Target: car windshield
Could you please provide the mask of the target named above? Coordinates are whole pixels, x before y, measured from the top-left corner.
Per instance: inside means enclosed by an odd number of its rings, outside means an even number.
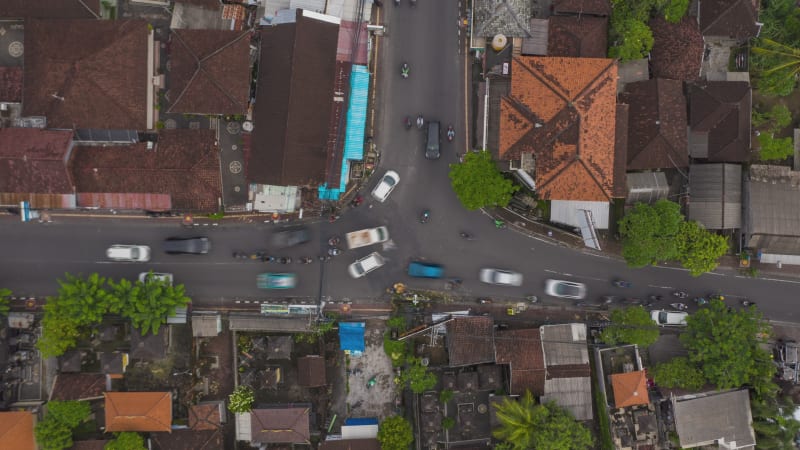
[[[383,182],[390,187],[395,185],[395,181],[394,178],[391,177],[387,175],[387,176],[384,177]]]
[[[580,291],[577,286],[570,285],[562,283],[559,283],[556,287],[556,292],[561,295],[566,295],[577,296]]]
[[[666,323],[667,323],[668,317],[668,313],[665,311],[661,311],[659,314],[658,318],[658,322],[663,324]]]
[[[137,248],[131,248],[131,258],[134,259],[139,259],[139,249]]]
[[[494,274],[494,281],[497,283],[507,283],[511,280],[511,275],[509,273],[501,271],[496,271]]]

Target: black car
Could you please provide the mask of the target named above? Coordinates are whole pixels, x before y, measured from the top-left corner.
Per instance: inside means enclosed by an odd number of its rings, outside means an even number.
[[[188,238],[172,237],[164,241],[163,248],[166,253],[171,254],[207,254],[210,249],[210,240],[206,237],[192,237]]]
[[[275,233],[272,238],[272,244],[277,247],[284,248],[295,246],[308,242],[310,239],[310,233],[306,227],[293,227],[291,228],[286,228]]]

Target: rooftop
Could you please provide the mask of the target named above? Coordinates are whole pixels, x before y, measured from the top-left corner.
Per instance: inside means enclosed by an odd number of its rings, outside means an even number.
[[[741,81],[706,81],[688,85],[689,119],[690,132],[689,141],[690,153],[693,158],[705,158],[710,162],[744,162],[749,160],[751,132],[751,115],[752,95],[749,83]]]
[[[607,54],[608,19],[604,17],[584,16],[554,16],[549,16],[548,41],[548,56],[578,57],[593,58],[604,58]]]
[[[172,419],[172,400],[170,392],[105,392],[105,414],[106,432],[132,431],[141,432],[171,431]]]
[[[309,443],[310,434],[309,421],[310,408],[300,407],[287,407],[285,408],[255,409],[251,410],[252,442],[265,444],[270,443],[292,443],[305,444]]]
[[[501,364],[508,364],[510,369],[510,393],[514,395],[522,395],[528,390],[538,397],[544,393],[545,374],[544,355],[542,349],[540,333],[539,329],[529,329],[498,331],[495,338],[496,363]]]
[[[152,450],[224,450],[224,445],[222,432],[218,430],[205,430],[201,431],[184,429],[179,429],[168,432],[151,433]]]
[[[448,352],[448,365],[452,367],[494,362],[494,342],[493,338],[494,326],[492,317],[455,317],[446,323],[446,344]]]
[[[654,42],[650,55],[651,59],[650,64],[653,78],[665,78],[686,81],[694,81],[699,79],[704,48],[704,43],[696,19],[687,14],[678,24],[669,23],[661,17],[654,18],[648,23],[653,34]]]
[[[491,38],[497,34],[503,34],[509,38],[530,36],[529,20],[533,15],[533,2],[526,0],[508,0],[501,2],[493,0],[476,0],[473,7],[474,20],[473,35],[479,37]]]
[[[106,375],[102,373],[60,373],[55,376],[51,390],[49,401],[85,400],[98,399],[103,398],[103,394],[106,390]]]
[[[33,450],[37,448],[34,439],[34,415],[26,411],[5,411],[0,413],[0,441],[6,447],[21,450]]]
[[[585,15],[608,16],[610,15],[612,9],[609,0],[554,0],[552,4],[554,14],[567,14],[569,13]]]
[[[760,27],[757,23],[757,12],[754,0],[700,0],[698,17],[700,29],[703,36],[718,36],[737,39],[748,39],[754,37],[758,34]]]
[[[321,356],[313,355],[297,358],[298,371],[297,382],[300,386],[312,387],[323,386],[327,384],[326,378],[325,359]]]
[[[0,17],[5,18],[42,18],[65,19],[95,19],[100,17],[100,0],[3,0],[0,4]]]
[[[755,439],[750,408],[749,394],[746,389],[719,393],[715,392],[702,397],[673,398],[674,417],[676,429],[681,447],[688,448],[716,442],[720,444],[725,443],[726,447],[739,449],[755,445]]]
[[[72,150],[72,132],[68,130],[47,130],[35,128],[0,128],[0,192],[33,193],[74,193],[72,180],[67,167],[67,161]]]
[[[624,373],[616,373],[611,375],[612,388],[614,393],[615,407],[618,408],[649,403],[649,397],[647,389],[646,371],[641,370]]]

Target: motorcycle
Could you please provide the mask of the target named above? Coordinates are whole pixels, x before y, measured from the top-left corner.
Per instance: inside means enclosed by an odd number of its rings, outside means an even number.
[[[313,262],[313,259],[309,257],[306,257],[298,259],[298,263],[303,264],[309,264]]]
[[[649,297],[649,301],[652,302],[657,302],[662,300],[664,298],[660,295],[650,295]]]
[[[407,130],[410,130],[413,125],[411,120],[409,116],[406,116],[405,121],[405,126]]]
[[[686,292],[682,291],[674,291],[672,295],[678,298],[683,299],[687,298],[688,296],[688,294]]]
[[[249,257],[249,255],[247,253],[243,252],[233,252],[233,257],[237,259],[248,259]]]
[[[612,282],[615,287],[624,288],[628,288],[632,287],[632,283],[624,280],[616,280]]]
[[[486,298],[479,298],[477,300],[479,304],[491,304],[494,302],[490,299]]]
[[[451,124],[447,129],[447,138],[448,142],[452,142],[455,136],[454,128]]]
[[[408,78],[409,76],[410,69],[408,64],[404,62],[401,67],[401,76],[404,78]]]
[[[525,299],[532,303],[538,303],[539,299],[538,296],[534,295],[529,295],[525,297]]]
[[[352,207],[356,207],[360,206],[363,202],[363,197],[359,194],[351,201],[351,205]]]
[[[702,297],[697,297],[692,300],[699,306],[704,306],[708,304],[709,302],[708,300]]]
[[[504,221],[497,219],[495,219],[494,222],[495,227],[499,229],[503,229],[506,228],[506,225]]]
[[[745,307],[755,306],[756,304],[756,303],[747,299],[743,299],[741,302],[741,305]]]
[[[674,309],[679,311],[683,311],[688,310],[688,306],[683,303],[671,303],[670,306]]]
[[[459,234],[461,238],[462,238],[469,241],[472,240],[473,240],[473,236],[468,233],[464,232],[460,232]]]
[[[430,211],[426,209],[427,210],[423,210],[419,219],[420,223],[424,224],[428,222],[430,218]]]
[[[418,129],[422,129],[424,125],[424,119],[422,115],[421,114],[417,117],[416,122],[416,124],[418,128]]]
[[[339,248],[335,247],[330,247],[327,252],[329,256],[338,256],[341,252],[341,250]]]
[[[338,237],[331,237],[330,239],[329,237],[328,244],[329,246],[333,247],[337,246],[340,242],[340,238]]]
[[[274,262],[275,262],[276,258],[275,257],[264,255],[266,256],[262,256],[261,261],[265,263]]]
[[[288,264],[292,262],[292,259],[288,257],[283,257],[275,259],[275,261],[281,264]]]

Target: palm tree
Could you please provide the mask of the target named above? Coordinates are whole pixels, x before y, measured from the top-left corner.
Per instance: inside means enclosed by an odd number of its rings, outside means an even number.
[[[775,72],[786,70],[788,76],[796,76],[800,70],[800,49],[794,48],[773,40],[766,38],[759,39],[759,46],[752,47],[752,52],[757,55],[765,56],[770,65],[760,72],[764,75],[768,75]]]
[[[496,404],[496,414],[501,423],[501,427],[493,432],[494,436],[511,444],[514,449],[526,449],[531,448],[533,440],[533,435],[537,421],[534,417],[534,408],[536,405],[530,391],[526,391],[526,394],[518,401],[513,401],[506,397],[501,404]]]

